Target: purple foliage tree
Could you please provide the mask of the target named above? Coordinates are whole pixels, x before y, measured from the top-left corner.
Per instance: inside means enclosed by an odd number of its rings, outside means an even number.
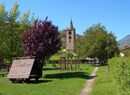
[[[53,25],[51,21],[47,21],[47,17],[45,21],[42,21],[36,20],[34,24],[28,31],[23,34],[22,41],[22,45],[24,52],[24,56],[35,56],[35,59],[39,65],[40,63],[42,68],[46,60],[47,59],[53,54],[57,52],[60,49],[61,45],[61,41],[59,35],[61,34],[58,31],[58,27],[54,25]]]

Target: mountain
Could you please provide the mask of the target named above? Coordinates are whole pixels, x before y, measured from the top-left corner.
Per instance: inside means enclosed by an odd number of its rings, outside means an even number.
[[[126,36],[122,39],[118,41],[120,47],[121,46],[126,46],[130,45],[130,34]]]

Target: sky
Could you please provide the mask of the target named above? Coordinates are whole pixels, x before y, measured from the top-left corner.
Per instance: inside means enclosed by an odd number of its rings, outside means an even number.
[[[44,20],[48,15],[48,20],[51,20],[53,24],[59,27],[59,30],[62,30],[67,28],[68,26],[69,28],[70,19],[72,19],[73,23],[73,25],[76,29],[76,33],[81,35],[90,27],[95,24],[101,23],[104,27],[105,26],[108,32],[112,32],[117,38],[117,41],[121,39],[127,35],[130,34],[130,0],[0,0],[0,4],[3,3],[4,3],[7,11],[9,11],[12,7],[14,3],[14,2],[18,2],[20,6],[19,7],[19,11],[22,13],[27,12],[25,11],[30,10],[33,15],[34,12],[35,16],[36,17],[37,17],[42,20]]]

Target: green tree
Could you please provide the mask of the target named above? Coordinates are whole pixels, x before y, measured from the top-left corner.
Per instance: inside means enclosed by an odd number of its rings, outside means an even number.
[[[5,25],[7,14],[6,10],[5,12],[5,6],[3,2],[1,5],[0,3],[0,57],[4,57],[6,51],[7,50],[3,49],[7,47],[5,43],[5,33],[6,29],[5,31],[6,27]]]
[[[8,53],[9,54],[7,54],[9,58],[14,57],[17,55],[17,48],[20,48],[18,47],[17,46],[17,45],[19,41],[19,37],[18,28],[19,26],[17,21],[18,21],[20,13],[18,9],[19,7],[19,5],[16,1],[13,6],[9,12],[8,13],[7,19],[5,20],[7,20],[6,24],[7,30],[5,31],[6,33],[6,37],[8,38],[5,38],[5,41],[7,45],[6,51],[7,49]]]
[[[17,36],[18,40],[17,38],[17,56],[22,56],[23,55],[23,51],[21,47],[21,42],[22,44],[21,39],[21,35],[28,30],[31,24],[29,17],[30,17],[30,10],[27,10],[27,11],[23,13],[23,14],[20,18],[18,22],[19,28],[18,26]]]
[[[23,13],[23,14],[20,18],[19,24],[20,24],[19,30],[22,32],[23,32],[27,31],[29,27],[33,22],[31,22],[29,18],[30,16],[30,10],[27,10],[27,11]]]
[[[97,58],[101,60],[107,59],[105,60],[107,60],[109,56],[111,58],[112,57],[116,54],[114,53],[118,53],[118,49],[117,45],[116,38],[113,34],[114,33],[109,32],[111,33],[108,33],[105,27],[100,24],[95,24],[97,25],[94,25],[85,31],[83,36],[82,37],[78,37],[76,41],[76,44],[75,49],[76,53],[82,57],[83,58],[89,57],[93,58]]]
[[[66,30],[64,29],[61,31],[59,31],[61,40],[62,40],[62,44],[61,48],[64,49],[66,48]]]
[[[87,51],[86,52],[87,48],[86,50],[87,47],[85,47],[85,43],[86,44],[84,40],[85,40],[85,37],[81,36],[78,36],[76,39],[75,50],[76,54],[80,55],[80,57],[85,58],[87,56],[85,55]]]
[[[35,18],[33,17],[35,16],[30,17],[30,10],[28,10],[24,13],[21,16],[19,11],[18,7],[19,9],[19,4],[16,2],[15,2],[12,8],[8,11],[5,10],[5,6],[4,3],[0,4],[0,56],[1,56],[6,59],[11,59],[13,57],[19,56],[23,56],[23,52],[21,46],[21,36],[23,33],[23,32],[27,31],[30,26],[33,22]],[[29,19],[30,18],[32,19]]]
[[[3,2],[1,5],[0,3],[0,25],[3,25],[1,24],[5,22],[5,6]]]

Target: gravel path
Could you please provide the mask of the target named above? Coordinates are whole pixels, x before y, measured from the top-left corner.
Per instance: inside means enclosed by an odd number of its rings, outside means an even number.
[[[90,91],[92,87],[92,85],[96,76],[96,73],[98,69],[98,67],[95,67],[94,71],[93,71],[87,80],[86,84],[82,91],[81,91],[80,95],[88,95],[88,94]]]

